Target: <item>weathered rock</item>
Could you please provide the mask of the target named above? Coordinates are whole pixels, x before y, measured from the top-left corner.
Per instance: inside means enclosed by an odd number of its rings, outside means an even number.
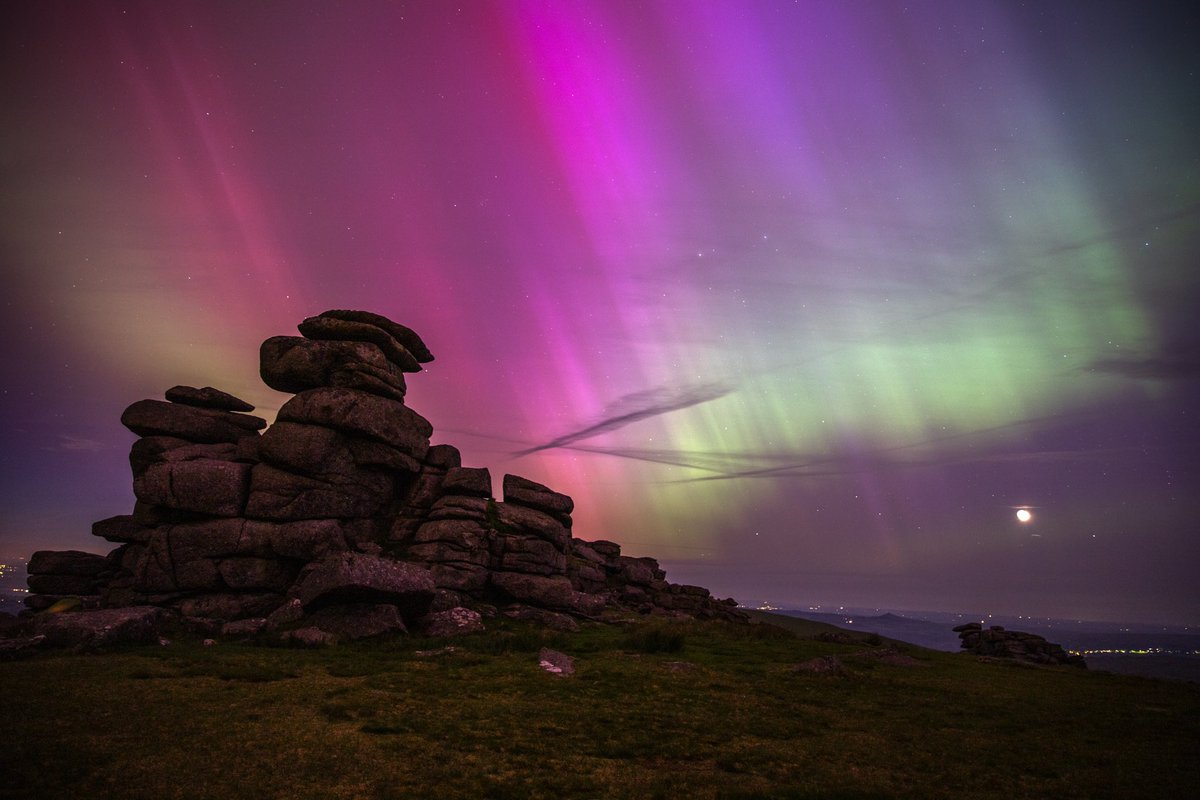
[[[140,501],[159,507],[225,517],[237,517],[243,514],[248,495],[251,464],[200,459],[153,464],[134,479],[134,493]]]
[[[306,423],[328,427],[345,432],[368,436],[393,447],[419,461],[423,459],[428,450],[432,426],[423,417],[397,401],[353,389],[333,388],[317,388],[296,395],[280,408],[277,419],[281,421]]]
[[[563,575],[566,571],[568,558],[551,543],[543,539],[526,536],[509,536],[503,538],[503,549],[498,568],[507,571],[546,575]]]
[[[321,387],[340,387],[356,389],[402,401],[406,392],[406,384],[402,372],[386,358],[382,350],[373,343],[350,341],[320,341],[292,336],[277,336],[265,340],[260,349],[260,376],[269,387],[286,392],[298,392]]]
[[[445,494],[474,496],[484,498],[490,498],[492,493],[490,473],[487,468],[471,468],[459,467],[448,469],[442,485],[442,490]]]
[[[266,617],[266,629],[271,630],[300,621],[303,617],[303,606],[297,598],[291,598],[273,611]]]
[[[461,456],[459,450],[451,445],[442,444],[430,446],[425,459],[425,464],[434,468],[445,470],[461,466]]]
[[[136,479],[150,467],[165,462],[191,461],[201,459],[224,461],[246,461],[241,455],[238,444],[227,442],[211,444],[199,444],[175,437],[163,436],[152,436],[138,439],[131,448],[129,459],[132,473]],[[254,441],[257,437],[245,436],[241,441]]]
[[[358,472],[355,477],[357,482],[348,482],[335,485],[316,478],[298,475],[264,464],[257,464],[252,468],[245,515],[251,519],[281,521],[290,521],[325,518],[364,518],[379,515],[392,501],[393,482],[384,474],[371,474],[364,470]]]
[[[226,623],[220,628],[220,636],[228,638],[247,638],[260,634],[267,626],[267,619],[259,617],[238,620]]]
[[[658,563],[652,559],[644,558],[637,558],[626,556],[619,556],[618,561],[621,577],[624,582],[636,585],[649,586],[655,579],[654,571]]]
[[[316,611],[307,617],[312,626],[331,634],[342,640],[355,640],[375,637],[393,633],[405,633],[407,629],[399,611],[394,605],[382,603],[347,603],[327,606]]]
[[[566,654],[549,648],[543,648],[539,651],[538,658],[539,666],[547,672],[562,677],[569,677],[575,673],[574,659]]]
[[[321,313],[319,317],[369,324],[381,328],[407,349],[418,362],[425,363],[433,361],[434,357],[416,332],[383,316],[369,312],[354,310],[331,310]]]
[[[437,500],[429,509],[426,517],[429,521],[446,520],[472,520],[479,523],[489,523],[489,502],[488,498],[457,495],[445,495]]]
[[[462,635],[484,631],[485,627],[482,620],[482,616],[476,611],[460,606],[448,610],[430,613],[421,620],[421,630],[426,636],[435,637],[445,637]]]
[[[27,579],[27,584],[31,592],[44,595],[93,595],[98,593],[100,584],[96,576],[76,575],[41,574],[30,574]]]
[[[543,485],[516,475],[506,474],[503,481],[504,502],[521,505],[548,513],[566,523],[574,507],[573,501],[569,496],[554,491]]]
[[[204,443],[236,442],[245,436],[256,436],[258,431],[266,426],[266,421],[259,417],[147,399],[135,402],[126,409],[121,418],[122,424],[140,436],[165,436],[181,438],[191,442]]]
[[[393,603],[412,619],[424,614],[432,601],[436,587],[429,570],[414,564],[358,553],[349,552],[330,555],[312,565],[299,579],[292,591],[294,596],[309,610],[336,603]]]
[[[130,515],[119,515],[97,521],[92,526],[92,534],[111,542],[126,543],[144,543],[152,534],[154,529],[141,525]]]
[[[107,558],[100,555],[74,550],[59,551],[43,550],[32,554],[27,564],[27,571],[31,574],[52,574],[68,576],[95,576],[104,571],[108,565]]]
[[[492,504],[496,519],[496,529],[503,534],[521,534],[534,535],[549,541],[561,552],[566,552],[570,538],[570,532],[554,518],[538,510],[504,502]]]
[[[417,554],[421,545],[438,543],[463,553],[462,560],[485,565],[489,562],[490,532],[475,521],[450,519],[427,522],[418,530],[414,538],[414,545],[409,550],[417,558],[423,558]]]
[[[591,616],[601,613],[606,601],[602,596],[577,592],[565,576],[545,576],[520,573],[495,571],[491,575],[492,585],[508,596],[518,601],[585,616]]]
[[[178,385],[166,390],[165,397],[170,402],[204,408],[237,412],[248,412],[253,411],[255,407],[246,401],[212,387],[197,388],[183,385]]]
[[[263,617],[279,606],[285,599],[278,593],[255,593],[241,594],[224,592],[226,593],[213,593],[181,599],[177,605],[181,614],[186,617],[226,620],[232,620],[247,617]]]
[[[621,555],[620,544],[606,540],[596,540],[589,542],[584,542],[594,551],[609,560],[614,560]]]
[[[320,648],[335,645],[338,640],[336,636],[313,626],[309,626],[286,632],[281,637],[282,641],[291,645],[306,648]]]
[[[23,636],[5,638],[0,638],[0,661],[16,660],[34,655],[45,641],[45,635]]]
[[[430,564],[429,569],[439,590],[449,590],[475,596],[479,595],[488,585],[490,573],[486,567],[461,561],[447,560]]]
[[[156,643],[159,636],[159,626],[163,612],[158,607],[140,606],[132,606],[124,608],[118,608],[39,615],[34,622],[35,635],[45,636],[45,645],[52,646],[91,649],[129,643]]]
[[[222,560],[216,565],[224,584],[231,589],[242,591],[255,590],[285,591],[295,578],[297,568],[282,560],[250,557],[235,557]]]
[[[297,326],[301,334],[307,339],[330,341],[347,341],[368,342],[378,346],[388,360],[397,366],[403,372],[419,372],[423,369],[410,352],[399,342],[388,333],[382,329],[370,324],[326,317],[310,317]]]
[[[502,613],[506,617],[518,620],[530,621],[553,630],[568,632],[574,632],[580,629],[579,623],[572,617],[564,614],[530,606],[518,605],[507,609]]]

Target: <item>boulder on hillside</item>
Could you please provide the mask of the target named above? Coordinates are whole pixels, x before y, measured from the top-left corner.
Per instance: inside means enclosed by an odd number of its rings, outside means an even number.
[[[59,613],[42,614],[34,619],[34,635],[45,636],[45,645],[89,649],[128,643],[154,643],[158,641],[160,624],[163,614],[162,609],[151,606],[128,606],[130,607]]]

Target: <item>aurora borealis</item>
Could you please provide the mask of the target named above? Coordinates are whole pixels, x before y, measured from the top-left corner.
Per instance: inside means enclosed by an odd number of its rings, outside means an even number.
[[[1,220],[4,443],[0,551],[101,547],[89,523],[132,508],[123,407],[179,383],[215,386],[252,401],[269,420],[283,399],[257,379],[257,344],[328,308],[368,308],[418,330],[438,358],[410,381],[409,402],[470,465],[525,475],[575,497],[577,536],[618,540],[630,554],[658,556],[674,581],[698,583],[748,604],[822,603],[1181,622],[1200,622],[1196,415],[1200,402],[1200,83],[1196,17],[1183,4],[1078,2],[435,2],[8,2],[0,12],[4,43]]]

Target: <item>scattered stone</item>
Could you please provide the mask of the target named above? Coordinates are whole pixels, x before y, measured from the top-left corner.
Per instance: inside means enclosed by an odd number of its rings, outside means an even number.
[[[182,385],[178,385],[167,390],[164,397],[170,402],[204,408],[237,412],[248,412],[253,411],[255,407],[249,403],[232,395],[211,387],[196,388]]]
[[[886,646],[868,649],[856,652],[846,657],[868,660],[874,660],[888,665],[906,667],[926,667],[931,665],[926,662],[921,661],[910,656],[893,646]]]
[[[420,657],[434,657],[452,654],[458,652],[458,648],[451,646],[447,646],[442,648],[427,650],[418,650],[413,652],[413,655]]]
[[[561,652],[548,648],[542,648],[538,653],[539,667],[548,672],[563,677],[573,676],[575,670],[573,658]]]

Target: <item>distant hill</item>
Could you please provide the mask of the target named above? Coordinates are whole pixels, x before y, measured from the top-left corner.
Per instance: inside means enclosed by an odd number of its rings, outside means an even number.
[[[1112,623],[1107,631],[1102,623],[1079,623],[1050,620],[1043,624],[996,620],[1008,628],[1038,634],[1070,650],[1084,653],[1090,669],[1149,677],[1200,682],[1200,634],[1175,632],[1131,631],[1118,623]],[[892,613],[873,615],[818,613],[802,610],[776,610],[775,614],[864,634],[871,633],[932,649],[956,652],[960,649],[958,636],[952,631],[953,623],[915,619]]]
[[[874,616],[847,614],[818,613],[799,610],[778,610],[773,613],[834,626],[841,629],[868,633],[872,632],[884,637],[907,642],[931,649],[950,651],[959,651],[959,639],[949,625],[910,618],[891,613]]]

